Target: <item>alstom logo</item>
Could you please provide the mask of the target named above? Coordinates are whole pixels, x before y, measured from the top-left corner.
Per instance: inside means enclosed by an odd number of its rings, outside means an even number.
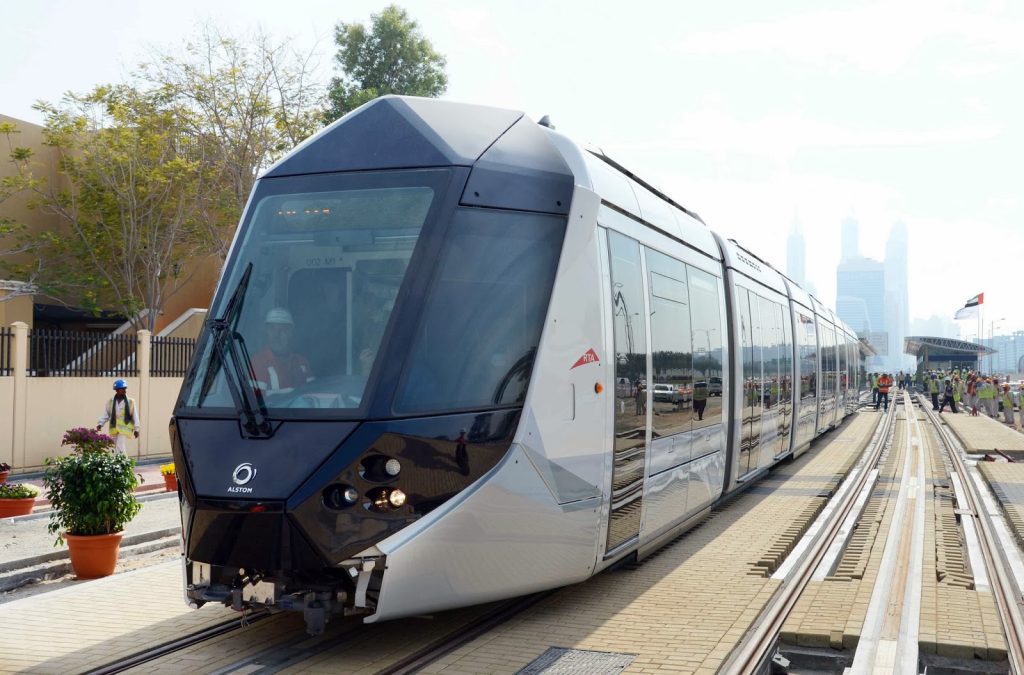
[[[255,476],[257,472],[251,463],[243,463],[236,467],[232,475],[233,482],[237,485],[244,485],[250,482]]]

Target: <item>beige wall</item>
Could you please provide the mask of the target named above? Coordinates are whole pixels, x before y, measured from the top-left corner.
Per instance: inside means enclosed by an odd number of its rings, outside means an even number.
[[[3,299],[11,292],[6,290],[0,289],[0,325],[7,326],[16,321],[21,321],[31,325],[33,314],[33,297],[30,295],[23,295],[15,297],[9,300]]]
[[[15,147],[28,147],[34,152],[31,162],[31,169],[34,176],[45,180],[47,186],[56,186],[60,189],[67,189],[67,184],[60,177],[56,169],[58,154],[54,149],[44,145],[43,127],[35,124],[0,114],[0,123],[13,123],[19,132],[12,135],[12,142]],[[28,208],[35,197],[27,193],[20,193],[0,203],[0,214],[19,223],[27,225],[31,232],[58,229],[61,219],[56,215],[41,209]],[[8,160],[6,149],[0,161],[0,179],[17,174],[17,167]],[[11,262],[24,263],[31,261],[31,252],[10,256]]]
[[[112,384],[115,377],[27,377],[28,327],[23,323],[13,324],[12,359],[13,375],[0,377],[0,461],[9,462],[17,473],[42,468],[46,458],[69,453],[71,449],[60,444],[65,431],[77,427],[94,427],[113,393]],[[129,396],[136,400],[142,431],[140,438],[129,440],[129,455],[136,458],[160,458],[169,456],[171,451],[168,426],[182,381],[182,377],[151,377],[148,368],[151,347],[149,331],[139,331],[137,352],[140,369],[139,377],[126,378]]]
[[[14,466],[13,445],[13,424],[12,416],[14,396],[14,377],[0,377],[0,462],[5,462]]]
[[[223,263],[216,255],[191,262],[185,272],[187,276],[183,286],[174,292],[165,302],[163,311],[154,324],[154,334],[161,334],[167,326],[175,321],[192,308],[206,308],[210,306]],[[175,332],[174,337],[194,337],[199,334],[197,329],[195,336]]]
[[[43,465],[46,457],[68,454],[71,449],[60,445],[64,432],[73,427],[94,427],[112,393],[111,384],[114,378],[28,378],[27,387],[26,418],[23,461],[16,449],[11,453],[17,461],[6,460],[19,470],[37,468]],[[149,378],[149,392],[140,391],[140,378],[126,378],[129,396],[137,401],[143,429],[139,439],[129,440],[129,455],[136,458],[167,456],[171,454],[168,427],[175,400],[181,385],[181,378]],[[10,422],[0,420],[0,430],[10,427]],[[4,387],[0,386],[0,403],[3,403]],[[14,378],[0,378],[2,384]],[[6,405],[0,410],[9,411],[12,406]]]

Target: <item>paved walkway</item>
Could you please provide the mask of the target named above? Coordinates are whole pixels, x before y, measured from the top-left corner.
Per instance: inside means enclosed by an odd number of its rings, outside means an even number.
[[[953,432],[969,454],[988,454],[997,449],[1017,458],[1024,458],[1024,434],[1000,421],[981,415],[975,417],[962,413],[955,414],[943,413],[941,418]]]
[[[785,536],[794,516],[836,483],[861,453],[878,418],[872,414],[860,414],[840,430],[820,440],[818,448],[791,463],[783,464],[727,507],[716,511],[705,523],[645,561],[636,569],[604,573],[580,585],[564,589],[517,618],[426,667],[424,673],[514,673],[544,652],[549,646],[630,654],[636,657],[626,672],[672,671],[714,673],[748,630],[781,582],[765,576],[759,568],[759,559]]]
[[[240,615],[221,606],[206,606],[199,610],[188,609],[183,599],[181,583],[181,564],[173,561],[0,605],[0,635],[4,646],[0,672],[19,672],[52,674],[84,672],[168,640],[168,636],[179,637]]]

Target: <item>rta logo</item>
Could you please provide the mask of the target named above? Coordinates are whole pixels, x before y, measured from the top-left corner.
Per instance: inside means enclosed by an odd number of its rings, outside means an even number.
[[[244,485],[250,482],[256,475],[256,470],[251,463],[243,463],[236,467],[231,478],[236,485]]]

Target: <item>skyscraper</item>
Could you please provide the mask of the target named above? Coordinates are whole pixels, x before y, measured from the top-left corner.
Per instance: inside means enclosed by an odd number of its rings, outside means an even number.
[[[836,308],[838,316],[852,328],[859,337],[867,338],[879,355],[870,361],[868,366],[878,368],[891,368],[890,359],[889,339],[885,319],[885,270],[883,264],[877,261],[861,257],[843,260],[837,270],[837,291]]]
[[[889,337],[888,352],[891,358],[891,368],[902,369],[912,366],[912,358],[903,353],[903,342],[909,331],[908,255],[908,233],[904,223],[898,221],[892,228],[887,242],[885,262],[885,323],[888,329]]]
[[[855,259],[860,257],[859,246],[859,223],[854,217],[848,217],[841,223],[841,257],[840,262]]]

